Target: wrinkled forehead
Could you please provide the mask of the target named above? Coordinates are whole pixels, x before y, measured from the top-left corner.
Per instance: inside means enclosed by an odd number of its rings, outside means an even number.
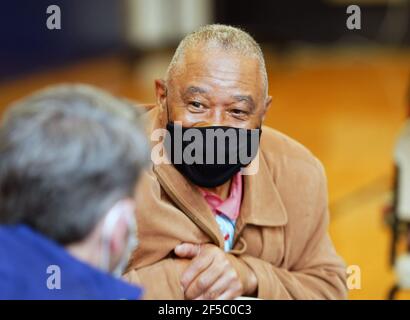
[[[241,92],[252,95],[256,98],[264,98],[264,81],[259,61],[257,57],[253,56],[248,56],[232,51],[216,48],[207,48],[199,47],[199,48],[187,50],[175,66],[170,78],[171,82],[175,85],[177,90],[183,90],[190,86],[201,86],[209,90],[225,91],[226,93]]]

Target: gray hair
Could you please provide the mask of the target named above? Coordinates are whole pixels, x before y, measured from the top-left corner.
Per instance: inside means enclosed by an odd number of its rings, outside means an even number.
[[[167,81],[175,68],[183,57],[185,52],[189,49],[197,47],[202,44],[212,47],[213,46],[228,51],[233,51],[242,55],[250,57],[254,57],[259,60],[260,70],[264,82],[265,92],[267,95],[268,80],[264,57],[261,49],[259,45],[250,34],[238,28],[226,25],[216,24],[206,25],[189,34],[180,42],[168,67],[166,74]]]
[[[139,115],[136,107],[125,101],[118,99],[99,89],[84,85],[59,85],[34,94],[12,105],[6,114],[0,128],[0,223],[12,224],[21,223],[26,224],[48,237],[62,244],[66,244],[78,241],[86,237],[114,204],[119,200],[133,195],[137,178],[149,159],[149,146],[143,129],[138,121]]]

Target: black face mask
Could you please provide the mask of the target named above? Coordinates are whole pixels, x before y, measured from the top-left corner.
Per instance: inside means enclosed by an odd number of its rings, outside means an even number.
[[[223,184],[229,180],[244,167],[246,167],[255,157],[258,151],[261,132],[261,129],[247,129],[222,126],[200,127],[186,128],[171,122],[166,125],[169,134],[165,139],[165,149],[172,163],[176,168],[180,172],[193,183],[201,187],[212,188]]]

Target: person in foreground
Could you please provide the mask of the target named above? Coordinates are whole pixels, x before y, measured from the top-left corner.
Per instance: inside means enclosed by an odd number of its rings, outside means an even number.
[[[97,89],[83,85],[61,85],[44,90],[17,102],[8,109],[0,128],[0,299],[137,299],[141,297],[141,289],[119,279],[132,251],[136,245],[136,234],[134,191],[140,172],[149,159],[148,144],[144,132],[137,121],[137,111],[126,103]]]
[[[244,296],[266,299],[345,299],[347,294],[345,265],[336,252],[327,232],[329,220],[326,179],[323,166],[306,148],[289,137],[273,129],[263,126],[263,121],[272,99],[268,94],[268,79],[263,56],[260,47],[250,35],[240,29],[223,25],[208,25],[186,36],[178,46],[164,80],[155,81],[157,102],[145,115],[153,146],[151,155],[154,165],[142,178],[140,193],[144,200],[138,207],[138,221],[141,243],[132,256],[124,279],[145,286],[147,299],[232,299]],[[240,157],[244,149],[249,157]],[[227,136],[240,137],[232,140]],[[163,153],[169,161],[164,161]]]

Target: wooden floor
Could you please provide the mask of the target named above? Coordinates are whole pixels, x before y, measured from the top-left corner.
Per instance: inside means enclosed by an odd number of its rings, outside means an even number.
[[[389,202],[392,171],[392,153],[395,139],[405,116],[405,95],[410,73],[410,51],[366,50],[308,50],[301,49],[279,56],[267,49],[265,53],[270,80],[270,93],[273,97],[273,104],[265,123],[288,134],[306,145],[325,165],[328,177],[331,218],[330,232],[338,251],[349,265],[358,265],[361,270],[361,289],[350,291],[349,298],[354,299],[384,299],[395,278],[388,264],[389,229],[384,225],[381,210]],[[143,102],[154,102],[153,79],[162,75],[170,58],[168,53],[157,53],[140,60],[137,64],[132,66],[117,57],[98,58],[62,68],[6,82],[0,83],[0,111],[11,101],[45,85],[61,82],[84,82],[100,86],[112,92]],[[410,293],[400,293],[399,298],[410,298]]]

